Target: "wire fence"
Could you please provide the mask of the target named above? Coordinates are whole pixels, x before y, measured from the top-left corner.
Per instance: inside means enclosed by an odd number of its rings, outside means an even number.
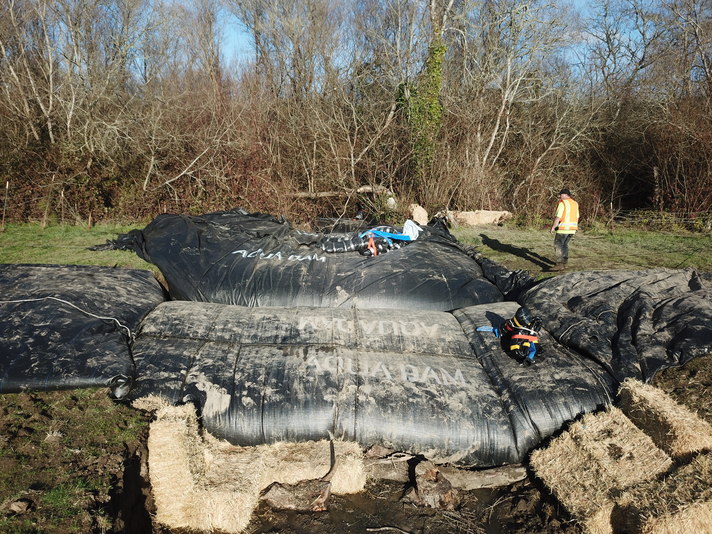
[[[676,212],[652,210],[630,210],[626,211],[619,211],[614,214],[610,222],[614,224],[635,226],[640,227],[645,227],[653,229],[670,229],[683,228],[695,231],[708,231],[712,230],[712,211],[698,212]]]

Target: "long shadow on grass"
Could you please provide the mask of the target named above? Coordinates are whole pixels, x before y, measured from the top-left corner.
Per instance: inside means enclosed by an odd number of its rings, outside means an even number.
[[[511,254],[530,262],[536,265],[543,270],[548,270],[554,266],[555,262],[532,251],[526,248],[515,246],[511,244],[503,243],[498,240],[490,238],[484,234],[480,234],[483,245],[495,250],[506,253]]]

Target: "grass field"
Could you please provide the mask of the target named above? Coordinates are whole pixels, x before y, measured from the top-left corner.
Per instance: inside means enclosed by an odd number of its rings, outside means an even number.
[[[708,233],[672,232],[656,232],[630,228],[622,228],[614,231],[602,230],[580,231],[573,239],[570,245],[569,269],[577,271],[586,270],[668,268],[693,268],[703,271],[712,271],[712,235]],[[550,276],[549,269],[554,263],[553,236],[546,230],[508,226],[495,226],[473,229],[458,229],[453,232],[462,243],[477,246],[483,255],[498,262],[511,270],[524,269],[536,276]]]
[[[570,246],[569,270],[630,269],[643,269],[656,267],[677,268],[691,268],[712,272],[712,234],[706,233],[648,231],[634,228],[621,228],[616,230],[594,229],[581,231],[574,238]],[[102,265],[153,270],[158,275],[158,269],[127,251],[89,251],[87,247],[104,243],[120,234],[141,226],[98,225],[90,229],[79,226],[49,226],[44,229],[35,224],[10,224],[0,235],[0,263],[29,263]],[[553,263],[553,238],[546,229],[523,228],[511,225],[453,229],[453,233],[465,245],[476,246],[483,255],[498,262],[511,270],[524,269],[539,277],[550,276],[549,268]]]
[[[136,227],[113,225],[97,225],[90,229],[80,226],[59,225],[42,228],[36,224],[10,224],[0,235],[0,263],[64,264],[79,265],[100,265],[153,270],[157,273],[157,268],[139,258],[135,253],[126,251],[91,251],[86,248],[114,239],[121,233],[126,233]]]

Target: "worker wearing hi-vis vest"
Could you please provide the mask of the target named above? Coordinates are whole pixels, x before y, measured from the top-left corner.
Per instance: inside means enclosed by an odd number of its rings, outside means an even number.
[[[579,210],[578,203],[571,197],[571,193],[569,189],[562,189],[559,194],[559,199],[554,220],[551,229],[551,233],[555,233],[554,245],[556,256],[556,270],[562,270],[566,268],[569,254],[568,253],[569,242],[578,229]]]

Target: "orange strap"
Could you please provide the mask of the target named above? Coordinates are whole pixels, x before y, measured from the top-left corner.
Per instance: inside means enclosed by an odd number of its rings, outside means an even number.
[[[538,342],[538,338],[537,336],[533,336],[521,334],[516,334],[512,336],[512,339],[521,339],[533,342]]]

